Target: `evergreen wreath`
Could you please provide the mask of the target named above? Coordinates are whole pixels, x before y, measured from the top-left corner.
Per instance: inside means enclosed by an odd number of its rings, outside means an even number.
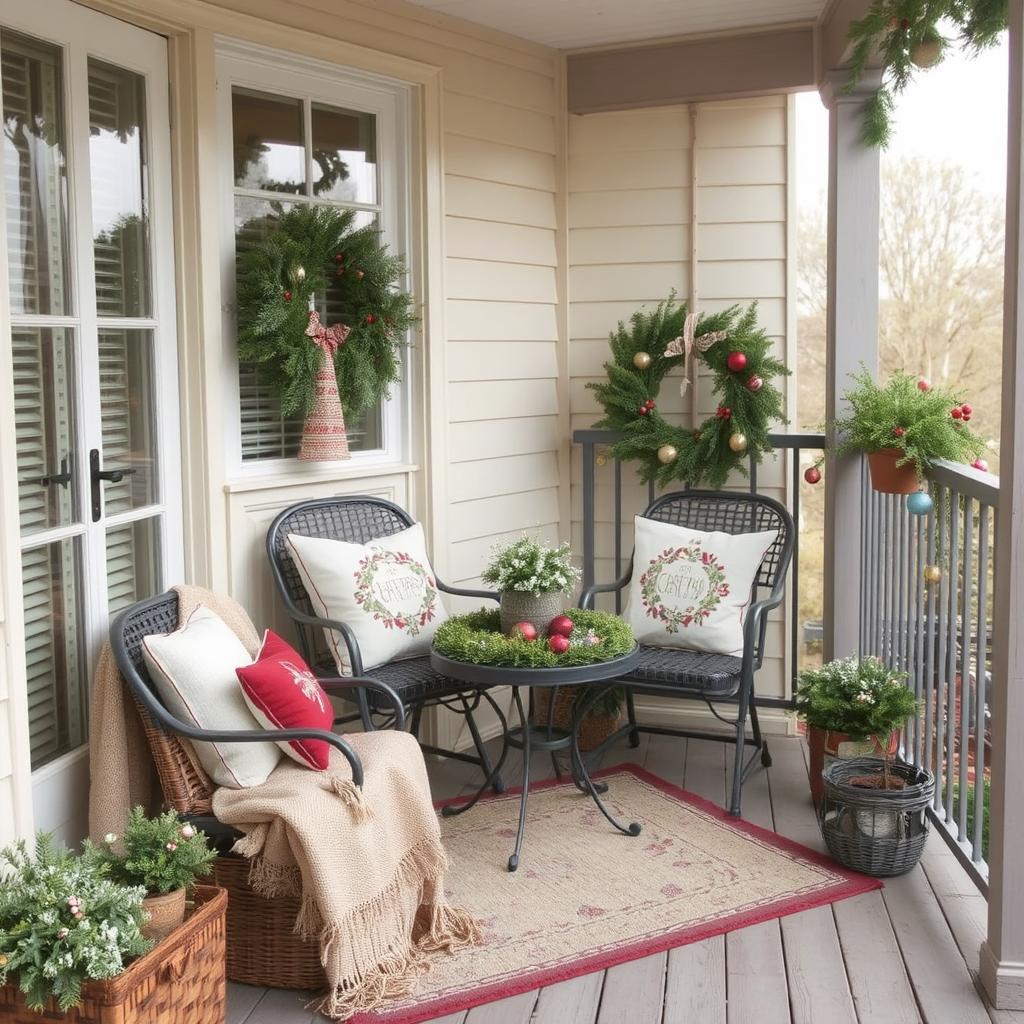
[[[756,302],[743,311],[739,306],[696,318],[694,356],[714,373],[713,391],[721,399],[716,413],[694,429],[670,423],[657,409],[656,400],[663,378],[686,357],[674,343],[685,331],[688,311],[685,303],[675,306],[674,295],[649,312],[638,311],[609,336],[613,359],[605,363],[606,381],[588,383],[606,412],[594,427],[614,429],[623,436],[611,448],[612,455],[621,461],[638,460],[640,478],[663,486],[676,479],[697,487],[702,481],[719,490],[733,470],[747,476],[747,458],[758,464],[769,450],[769,423],[784,422],[782,394],[772,380],[790,373],[772,353],[772,343],[756,322]],[[719,331],[724,337],[712,338]]]
[[[406,268],[403,257],[391,254],[373,225],[354,230],[355,211],[301,204],[286,211],[277,203],[268,238],[240,256],[238,267],[238,358],[262,368],[270,384],[279,390],[283,415],[308,414],[315,399],[315,377],[323,352],[308,336],[310,299],[318,297],[330,304],[331,316],[351,329],[346,341],[337,348],[334,359],[342,408],[351,417],[383,400],[400,376],[400,350],[406,343],[407,330],[417,321],[411,296],[398,287]]]

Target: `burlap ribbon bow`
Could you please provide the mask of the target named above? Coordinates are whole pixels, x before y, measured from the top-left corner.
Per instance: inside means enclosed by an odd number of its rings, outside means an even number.
[[[326,355],[333,357],[338,347],[344,343],[350,332],[350,327],[342,324],[335,324],[328,326],[322,325],[317,311],[311,310],[309,314],[309,321],[305,334],[311,338],[314,344],[321,348]]]
[[[682,355],[684,373],[680,386],[680,396],[685,396],[690,381],[687,375],[692,352],[695,347],[701,353],[705,352],[713,345],[728,337],[728,331],[714,331],[705,333],[695,338],[695,329],[697,322],[697,314],[690,312],[685,319],[682,334],[671,341],[666,348],[663,355],[667,358]]]

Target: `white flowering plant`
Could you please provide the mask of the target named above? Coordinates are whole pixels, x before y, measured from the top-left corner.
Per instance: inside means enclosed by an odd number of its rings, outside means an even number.
[[[531,593],[537,596],[547,593],[561,593],[569,591],[580,579],[582,573],[572,564],[570,546],[567,541],[554,548],[546,545],[535,538],[524,537],[506,545],[495,545],[490,563],[482,575],[483,581],[494,586],[500,592],[512,592]]]
[[[40,833],[31,856],[24,840],[0,851],[0,985],[7,983],[9,977],[16,980],[30,1009],[41,1010],[52,996],[64,1012],[80,1003],[82,982],[112,978],[122,972],[130,959],[146,953],[153,944],[142,936],[144,890],[140,887],[126,887],[109,879],[105,866],[86,856],[78,857],[55,843],[51,835]]]
[[[217,852],[210,849],[205,834],[180,818],[172,809],[152,819],[146,816],[142,807],[131,809],[122,837],[110,832],[99,845],[85,844],[87,855],[104,865],[112,879],[126,885],[143,887],[149,895],[157,895],[193,885],[197,876],[209,874]]]

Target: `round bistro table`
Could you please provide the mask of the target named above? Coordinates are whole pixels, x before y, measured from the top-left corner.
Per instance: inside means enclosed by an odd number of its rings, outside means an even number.
[[[448,805],[441,811],[445,817],[463,813],[473,807],[498,776],[510,746],[523,751],[523,768],[519,818],[514,850],[508,861],[508,871],[513,872],[518,868],[525,832],[527,807],[530,785],[531,754],[535,750],[554,751],[570,749],[573,779],[580,790],[590,795],[606,820],[620,832],[633,836],[640,835],[641,827],[636,821],[624,826],[614,818],[602,801],[601,794],[607,791],[607,786],[591,779],[586,762],[579,749],[579,729],[581,721],[618,679],[632,671],[639,658],[639,648],[635,645],[632,651],[616,658],[582,666],[560,667],[514,667],[483,665],[451,659],[433,650],[431,654],[431,666],[440,675],[484,688],[507,686],[511,688],[519,722],[514,728],[505,722],[505,742],[500,759],[479,790],[465,803]],[[572,727],[568,731],[554,727],[553,719],[558,687],[586,685],[589,691],[574,709]],[[531,724],[520,690],[524,689],[545,688],[551,691],[547,725]]]

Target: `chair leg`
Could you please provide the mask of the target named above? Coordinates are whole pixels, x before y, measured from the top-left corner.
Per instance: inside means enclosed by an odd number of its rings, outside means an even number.
[[[419,733],[421,725],[423,706],[422,702],[418,702],[413,709],[410,725],[410,733],[415,739],[419,740]]]
[[[756,745],[760,752],[760,758],[762,766],[766,768],[771,767],[772,761],[767,742],[763,737],[760,728],[756,703],[751,700],[750,707],[750,717],[753,737]]]
[[[466,721],[481,763],[481,766],[485,779],[489,778],[493,771],[493,766],[485,744],[480,734],[473,711],[470,709],[468,701],[463,697],[462,699]],[[497,794],[503,793],[506,787],[500,773],[495,778],[491,788]]]
[[[746,758],[746,747],[745,740],[747,719],[751,704],[752,680],[745,680],[741,685],[736,723],[734,767],[729,810],[730,814],[738,817],[741,813],[741,796]],[[759,729],[755,725],[755,735],[759,735]]]
[[[631,689],[627,689],[626,694],[626,706],[628,723],[632,728],[629,734],[629,744],[631,748],[638,748],[640,741],[640,735],[637,729],[634,695]]]

